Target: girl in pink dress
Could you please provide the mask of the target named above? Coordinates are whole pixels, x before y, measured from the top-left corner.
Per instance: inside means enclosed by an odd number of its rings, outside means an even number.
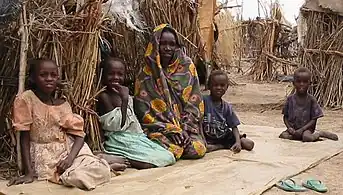
[[[25,175],[10,181],[9,185],[13,185],[33,182],[35,178],[69,186],[77,187],[82,189],[91,190],[97,186],[109,181],[111,175],[109,166],[106,161],[93,155],[89,147],[84,141],[85,134],[83,130],[84,122],[82,117],[72,113],[71,105],[63,99],[56,99],[53,95],[57,86],[57,82],[59,78],[57,65],[53,61],[49,60],[40,59],[35,61],[30,67],[29,79],[32,90],[28,90],[16,97],[13,110],[13,121],[14,129],[20,132],[21,149]]]

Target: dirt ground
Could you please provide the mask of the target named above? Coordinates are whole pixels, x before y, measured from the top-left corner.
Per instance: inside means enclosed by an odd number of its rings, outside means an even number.
[[[250,80],[245,76],[235,75],[231,74],[230,78],[234,79],[239,85],[237,86],[230,87],[225,96],[225,99],[232,103],[242,123],[242,124],[267,126],[276,127],[283,127],[283,124],[280,105],[286,96],[287,92],[291,87],[291,83],[257,83]],[[335,157],[304,173],[294,178],[300,185],[303,180],[310,178],[314,178],[319,179],[326,184],[330,191],[325,194],[341,195],[343,190],[343,186],[341,182],[343,179],[343,175],[341,173],[343,162],[343,154],[340,154]],[[343,120],[342,120],[343,110],[336,111],[325,109],[324,110],[325,117],[319,120],[318,125],[318,129],[325,130],[329,130],[335,132],[343,132]],[[293,193],[285,192],[274,187],[274,188],[264,193],[267,195],[301,194],[306,195],[319,194],[312,191],[297,193]],[[320,153],[320,147],[318,151]]]

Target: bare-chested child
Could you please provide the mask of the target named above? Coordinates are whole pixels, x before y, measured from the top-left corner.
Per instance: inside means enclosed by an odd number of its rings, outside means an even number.
[[[222,99],[223,95],[224,95],[228,88],[228,84],[229,80],[227,75],[224,71],[216,70],[210,74],[208,86],[210,90],[210,96],[204,96],[205,111],[204,124],[204,133],[206,138],[207,144],[207,151],[210,152],[221,149],[230,149],[234,152],[237,153],[244,149],[249,151],[253,149],[255,143],[251,140],[247,139],[245,134],[241,135],[237,127],[240,123],[239,119],[234,112],[231,104]]]
[[[284,120],[287,130],[281,133],[279,137],[283,139],[299,140],[305,142],[311,142],[318,141],[320,137],[327,138],[333,140],[338,140],[338,136],[332,133],[324,131],[316,131],[316,127],[317,119],[323,117],[323,113],[321,108],[314,97],[308,93],[308,89],[311,83],[311,72],[306,68],[302,67],[297,69],[294,73],[294,79],[293,84],[295,88],[296,92],[292,95],[289,96],[283,110]]]
[[[129,89],[124,84],[124,80],[126,72],[126,67],[123,60],[116,58],[106,58],[101,65],[103,69],[102,83],[106,86],[106,90],[99,95],[98,111],[100,115],[100,120],[105,139],[104,146],[105,153],[100,156],[111,162],[108,163],[113,167],[112,164],[116,165],[116,169],[125,169],[119,165],[126,165],[127,163],[120,160],[118,156],[128,159],[129,164],[132,168],[143,169],[168,166],[175,163],[175,159],[173,154],[158,144],[152,141],[144,134],[141,126],[133,110],[133,101],[129,94]]]

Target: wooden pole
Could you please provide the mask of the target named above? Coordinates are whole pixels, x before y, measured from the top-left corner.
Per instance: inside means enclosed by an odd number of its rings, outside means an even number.
[[[214,21],[214,15],[216,11],[216,0],[202,0],[200,1],[199,2],[199,14],[198,16],[200,31],[201,40],[204,44],[204,51],[202,54],[203,58],[205,62],[206,76],[205,80],[206,80],[205,90],[208,90],[207,81],[210,73],[212,69],[212,59],[211,59],[213,51],[214,35],[213,23]]]
[[[260,18],[260,0],[257,0],[258,10],[258,15]]]
[[[241,25],[240,24],[239,31],[239,52],[238,67],[238,71],[237,71],[238,73],[242,72],[243,74],[243,71],[241,67],[242,53],[242,46],[243,32],[243,28],[242,30],[243,26]],[[241,5],[242,8],[241,11],[240,19],[239,19],[241,23],[243,20],[243,14],[244,0],[242,0]]]
[[[22,7],[22,13],[20,17],[20,27],[19,32],[21,36],[20,52],[20,56],[19,79],[18,91],[17,93],[18,95],[24,92],[25,88],[25,81],[26,73],[27,61],[28,41],[28,29],[27,24],[26,7],[26,3],[24,0]],[[16,139],[17,159],[18,167],[21,172],[23,168],[22,163],[21,147],[20,142],[20,132],[16,132]]]

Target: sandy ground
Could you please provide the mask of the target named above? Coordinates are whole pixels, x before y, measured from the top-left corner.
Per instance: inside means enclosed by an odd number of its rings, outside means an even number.
[[[230,75],[239,85],[238,86],[230,87],[224,98],[232,103],[242,123],[249,125],[256,125],[276,127],[283,127],[283,124],[280,105],[291,85],[288,83],[259,83],[253,82],[244,76]],[[325,183],[329,189],[327,194],[338,195],[342,194],[343,187],[342,183],[343,177],[341,173],[343,162],[343,154],[341,154],[294,178],[299,184],[304,180],[308,178],[314,178],[319,179]],[[319,120],[318,129],[325,130],[329,130],[335,132],[343,132],[343,121],[342,119],[343,111],[334,111],[325,109],[324,111],[325,117]],[[274,187],[274,188],[264,193],[267,195],[277,195],[300,194],[307,195],[318,194],[318,193],[311,191],[299,193],[293,193],[285,192]]]
[[[231,74],[230,78],[234,79],[239,85],[230,87],[225,96],[224,99],[232,103],[242,123],[248,125],[254,125],[276,127],[283,127],[281,111],[281,104],[290,88],[290,83],[257,83],[250,80],[245,76],[241,76],[236,74]],[[343,176],[341,173],[343,162],[343,154],[341,154],[304,173],[299,175],[294,178],[299,184],[304,180],[308,178],[314,178],[322,180],[330,190],[325,194],[342,195],[343,186],[341,182],[341,178],[343,181]],[[335,111],[324,109],[325,117],[319,120],[318,128],[322,130],[329,130],[335,132],[339,132],[343,133],[343,121],[342,119],[343,111]],[[277,195],[300,194],[306,195],[319,194],[312,191],[297,193],[290,193],[282,191],[276,188],[272,188],[264,194],[268,195]],[[320,152],[320,148],[318,148],[318,152]]]

